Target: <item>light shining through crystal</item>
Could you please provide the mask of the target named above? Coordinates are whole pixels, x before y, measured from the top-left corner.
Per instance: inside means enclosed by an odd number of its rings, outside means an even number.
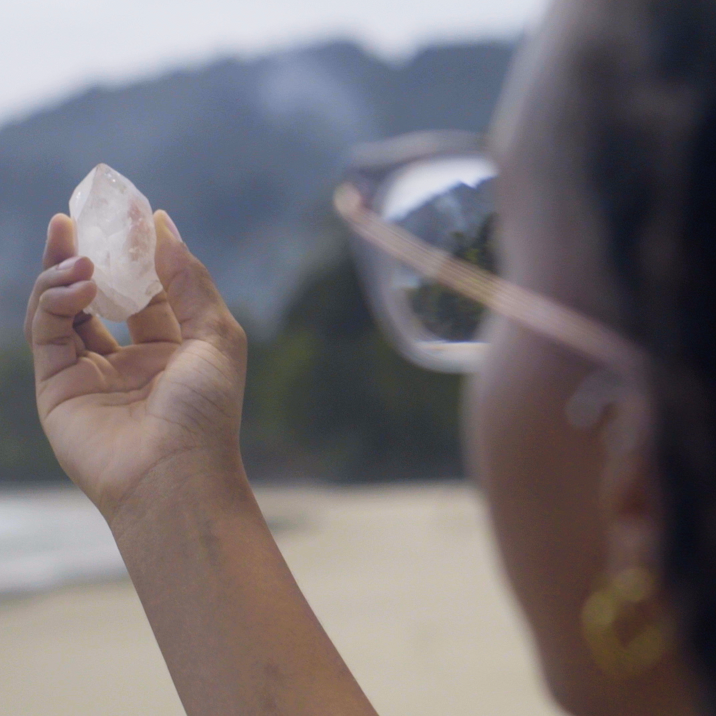
[[[105,164],[98,164],[75,190],[70,201],[70,214],[76,225],[77,254],[91,258],[95,266],[93,278],[98,286],[98,294],[86,311],[112,321],[120,322],[143,309],[162,288],[155,269],[156,235],[151,206],[145,196],[126,178]]]

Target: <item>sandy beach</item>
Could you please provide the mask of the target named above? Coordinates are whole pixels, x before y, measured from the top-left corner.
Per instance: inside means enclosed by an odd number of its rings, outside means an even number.
[[[308,599],[381,716],[556,716],[560,711],[548,701],[536,673],[528,637],[497,566],[484,506],[467,485],[454,484],[396,487],[258,489],[258,497],[285,556]],[[38,593],[0,598],[0,713],[4,716],[125,716],[135,714],[178,716],[184,713],[131,583],[121,577],[95,583],[70,585]],[[94,510],[84,497],[69,490],[58,493],[57,499],[77,512]]]

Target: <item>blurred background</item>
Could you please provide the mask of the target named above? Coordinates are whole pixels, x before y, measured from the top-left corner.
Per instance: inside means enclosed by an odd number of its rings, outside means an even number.
[[[0,713],[182,713],[106,527],[62,474],[40,429],[35,410],[31,362],[21,331],[27,297],[39,268],[48,218],[65,210],[72,190],[97,162],[106,162],[132,180],[156,208],[168,209],[193,252],[206,264],[250,339],[249,373],[242,441],[245,461],[278,539],[314,604],[323,600],[328,629],[386,713],[447,713],[445,693],[460,694],[449,712],[469,714],[480,679],[497,693],[495,668],[508,682],[529,684],[499,697],[490,713],[552,712],[539,698],[527,646],[495,571],[481,506],[458,480],[462,474],[458,437],[458,379],[409,366],[384,342],[368,312],[348,255],[345,230],[330,209],[331,194],[351,145],[420,129],[486,129],[515,47],[544,11],[545,0],[365,0],[354,4],[325,0],[263,0],[259,3],[79,0],[28,0],[3,6],[0,100],[0,653]],[[382,554],[406,628],[397,634],[367,555]],[[442,608],[461,624],[441,622],[413,588],[427,577],[451,604]],[[421,669],[460,682],[444,689],[427,689]],[[344,605],[348,594],[383,607],[354,609],[349,625]],[[505,659],[495,658],[494,643],[485,640],[498,626]],[[363,643],[361,613],[375,627]],[[410,598],[425,619],[410,618]],[[426,542],[421,555],[414,550],[415,540]]]

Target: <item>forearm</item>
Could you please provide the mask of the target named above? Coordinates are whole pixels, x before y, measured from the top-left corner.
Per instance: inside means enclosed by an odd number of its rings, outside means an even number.
[[[184,460],[161,468],[163,474],[151,476],[111,522],[111,527],[182,700],[189,716],[259,715],[264,714],[352,716],[367,716],[375,713],[305,601],[274,542],[238,463],[234,470],[211,473],[202,463]]]

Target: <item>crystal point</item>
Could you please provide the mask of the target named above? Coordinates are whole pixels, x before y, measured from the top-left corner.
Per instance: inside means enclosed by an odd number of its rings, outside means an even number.
[[[70,213],[76,224],[77,254],[90,257],[95,267],[93,278],[99,291],[86,312],[120,323],[144,308],[162,288],[155,269],[156,232],[151,207],[148,201],[129,180],[105,164],[98,164],[76,188],[70,200]]]

